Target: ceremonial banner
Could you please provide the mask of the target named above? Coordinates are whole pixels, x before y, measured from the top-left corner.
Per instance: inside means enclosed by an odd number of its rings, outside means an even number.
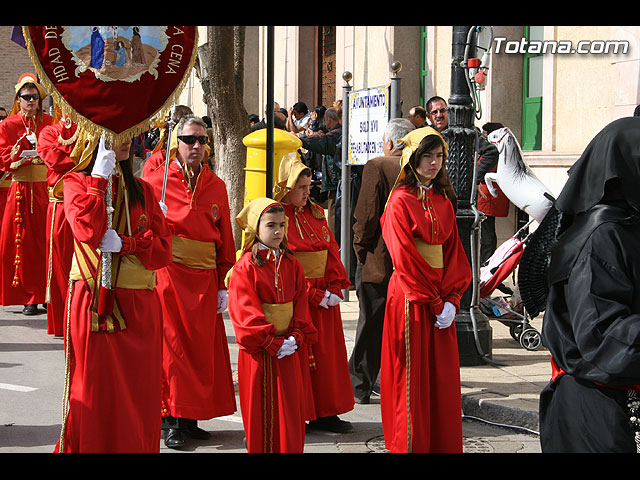
[[[188,79],[196,58],[198,39],[197,26],[23,26],[23,33],[28,51],[41,82],[52,96],[56,105],[84,130],[104,135],[110,141],[126,140],[164,120]]]

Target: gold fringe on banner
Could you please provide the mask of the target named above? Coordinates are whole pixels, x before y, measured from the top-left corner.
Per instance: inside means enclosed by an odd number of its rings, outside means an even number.
[[[28,52],[41,83],[52,97],[55,105],[60,107],[63,112],[75,123],[92,137],[99,138],[104,135],[106,141],[116,144],[122,143],[151,128],[156,126],[158,122],[163,122],[170,113],[171,108],[178,99],[187,83],[196,60],[199,37],[197,27],[195,27],[194,44],[188,66],[180,82],[174,90],[165,101],[162,106],[145,120],[137,125],[119,133],[114,132],[93,122],[75,110],[67,101],[57,89],[46,74],[38,57],[32,42],[28,26],[22,26],[23,35]]]

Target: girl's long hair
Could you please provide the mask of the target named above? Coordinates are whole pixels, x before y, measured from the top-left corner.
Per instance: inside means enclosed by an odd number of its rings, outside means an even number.
[[[253,244],[251,248],[252,256],[252,260],[258,267],[262,267],[265,263],[265,260],[259,254],[259,240],[256,236],[256,240]],[[264,211],[262,215],[269,213],[285,213],[285,210],[283,206],[279,204],[275,204]],[[283,254],[287,255],[292,253],[287,244],[286,236],[284,236],[279,248],[282,250]],[[262,219],[262,216],[258,223],[259,227],[259,223]]]
[[[124,182],[131,205],[138,203],[143,209],[145,205],[144,192],[141,184],[135,176],[133,172],[133,155],[134,143],[132,141],[128,159],[118,162],[121,168]],[[88,176],[90,175],[96,160],[98,150],[98,146],[94,151],[90,163],[81,171]]]
[[[444,141],[439,135],[427,135],[421,142],[416,150],[410,157],[408,163],[405,167],[405,175],[398,183],[395,188],[403,187],[412,188],[417,188],[419,183],[415,172],[419,161],[422,155],[440,146],[445,150]],[[455,211],[457,208],[457,197],[446,168],[446,163],[447,159],[445,154],[442,164],[441,169],[431,183],[435,191],[445,196],[451,201]]]

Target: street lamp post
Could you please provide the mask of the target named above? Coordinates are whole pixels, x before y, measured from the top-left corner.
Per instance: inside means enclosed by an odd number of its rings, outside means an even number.
[[[471,207],[472,189],[476,188],[473,177],[474,172],[475,134],[473,119],[475,114],[471,94],[465,77],[466,73],[463,63],[468,34],[471,26],[453,26],[452,43],[451,94],[448,107],[449,121],[447,129],[442,133],[449,146],[449,153],[447,167],[457,198],[457,213],[456,217],[459,233],[469,261],[472,261],[471,249],[478,247],[471,240],[473,227],[475,222],[475,214]],[[487,317],[477,310],[472,311],[473,281],[461,299],[460,311],[455,320],[461,366],[481,365],[491,356],[492,344],[492,331]]]

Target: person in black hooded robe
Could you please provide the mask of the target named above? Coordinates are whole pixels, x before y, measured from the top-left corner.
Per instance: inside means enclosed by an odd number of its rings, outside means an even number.
[[[635,452],[640,445],[638,412],[640,385],[640,118],[629,117],[613,121],[595,136],[579,159],[569,170],[569,177],[555,205],[561,215],[559,234],[551,256],[549,271],[549,294],[543,322],[542,342],[551,352],[552,379],[540,394],[540,439],[542,452]]]

